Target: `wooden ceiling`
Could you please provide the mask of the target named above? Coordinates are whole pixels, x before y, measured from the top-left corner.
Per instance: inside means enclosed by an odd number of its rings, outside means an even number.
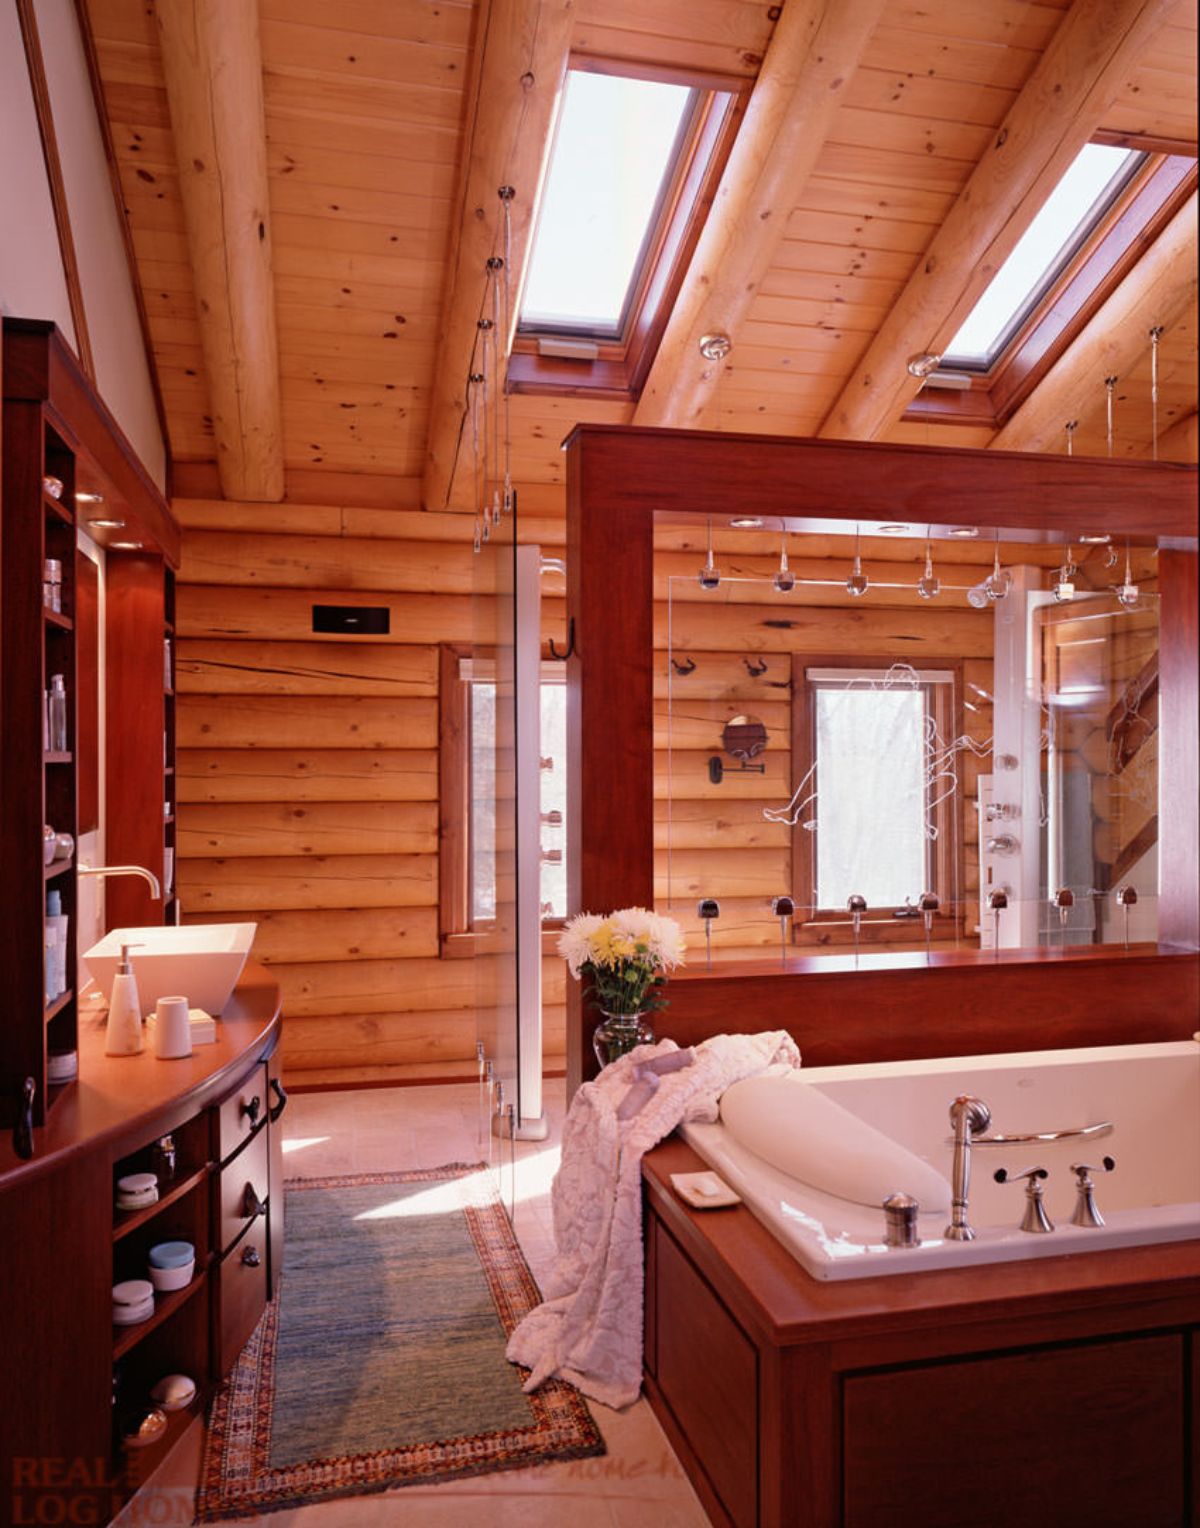
[[[753,0],[489,0],[474,4],[449,0],[258,0],[268,213],[259,239],[275,302],[278,442],[274,444],[290,490],[315,472],[406,479],[412,505],[468,367],[452,329],[454,295],[471,290],[455,269],[471,231],[471,171],[488,147],[479,126],[521,122],[527,131],[514,152],[537,171],[553,98],[553,77],[509,86],[514,103],[491,102],[487,50],[510,35],[514,16],[565,51],[759,80],[782,61],[769,50],[784,7]],[[851,59],[821,141],[807,145],[801,179],[760,248],[770,260],[736,315],[733,356],[703,391],[695,423],[728,430],[837,435],[839,411],[862,381],[863,356],[928,349],[935,335],[904,330],[904,313],[940,302],[973,192],[985,187],[1010,245],[1041,198],[989,159],[1022,110],[1031,118],[1043,55],[1067,23],[1098,39],[1127,32],[1132,42],[1108,62],[1084,59],[1072,84],[1092,127],[1195,146],[1196,128],[1196,9],[1194,0],[840,0],[785,0],[823,26],[840,12],[879,12]],[[151,0],[86,0],[175,466],[217,459],[215,351],[206,366],[197,278],[180,187],[177,94],[169,101],[159,23]],[[1186,258],[1174,261],[1164,287],[1159,423],[1167,455],[1196,460],[1195,195]],[[575,421],[630,422],[640,414],[635,403],[523,395],[512,398],[514,478],[521,484],[561,484],[560,441]],[[1148,341],[1123,336],[1116,449],[1123,455],[1150,454]],[[1058,377],[1081,421],[1077,450],[1104,454],[1104,355],[1090,350]],[[969,446],[990,445],[992,428],[904,423],[902,401],[845,433]],[[1052,411],[1011,445],[1057,451],[1063,436]],[[765,142],[760,165],[735,149],[730,173],[788,172]],[[250,0],[168,0],[184,12],[244,8]],[[955,302],[978,277],[979,254],[962,250]],[[664,364],[652,378],[656,399],[671,394],[677,369]],[[469,508],[469,473],[459,471],[449,503]],[[244,170],[227,159],[217,170],[220,192]],[[743,228],[738,254],[752,265],[757,252]],[[700,315],[694,276],[682,295]],[[279,497],[272,489],[232,493],[226,497]]]

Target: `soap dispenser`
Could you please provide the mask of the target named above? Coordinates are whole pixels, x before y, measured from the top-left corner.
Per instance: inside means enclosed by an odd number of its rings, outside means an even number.
[[[109,1055],[131,1055],[139,1053],[143,1048],[142,1018],[136,982],[128,952],[139,944],[122,944],[120,962],[113,983],[107,1019],[105,1052]]]

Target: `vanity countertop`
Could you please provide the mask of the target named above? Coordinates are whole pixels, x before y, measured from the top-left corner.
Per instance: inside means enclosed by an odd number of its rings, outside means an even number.
[[[162,1061],[154,1053],[152,1042],[137,1056],[108,1057],[105,1053],[105,1012],[79,1017],[79,1078],[55,1104],[47,1124],[34,1130],[35,1155],[25,1162],[14,1153],[10,1131],[0,1137],[0,1193],[61,1167],[72,1156],[102,1148],[115,1160],[156,1134],[165,1133],[221,1097],[245,1070],[248,1059],[268,1056],[277,1044],[281,1027],[279,987],[264,967],[250,960],[217,1023],[216,1043],[197,1046],[189,1057]]]

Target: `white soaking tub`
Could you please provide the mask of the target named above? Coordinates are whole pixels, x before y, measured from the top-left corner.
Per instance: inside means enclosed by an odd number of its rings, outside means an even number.
[[[1049,1256],[1200,1237],[1200,1044],[1185,1042],[803,1069],[746,1080],[727,1091],[721,1123],[685,1125],[682,1134],[816,1279],[842,1279]],[[992,1111],[987,1135],[1040,1135],[1112,1122],[1112,1132],[1018,1145],[973,1145],[968,1218],[977,1238],[964,1243],[945,1239],[952,1157],[949,1105],[960,1093],[978,1096]],[[921,1246],[897,1249],[885,1245],[882,1198],[896,1190],[924,1200],[919,1218]],[[1014,1175],[1032,1167],[1045,1167],[1044,1202],[1055,1229],[1052,1233],[1023,1233],[1024,1183],[996,1183],[997,1168]],[[1072,1163],[1101,1164],[1105,1155],[1115,1160],[1115,1169],[1092,1174],[1103,1228],[1070,1225],[1077,1192]],[[793,1090],[818,1089],[818,1100]]]

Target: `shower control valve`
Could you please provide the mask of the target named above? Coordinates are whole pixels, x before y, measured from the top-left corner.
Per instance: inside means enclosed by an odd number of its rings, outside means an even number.
[[[1003,1167],[994,1173],[994,1179],[998,1184],[1026,1180],[1024,1212],[1020,1227],[1023,1232],[1034,1233],[1052,1232],[1054,1227],[1045,1210],[1043,1199],[1043,1182],[1049,1177],[1048,1170],[1038,1166],[1016,1174],[1009,1174]]]
[[[986,852],[994,854],[1012,854],[1017,852],[1019,847],[1018,841],[1013,835],[1004,833],[990,837],[986,840],[985,847]]]
[[[1019,808],[1015,804],[995,802],[987,802],[985,808],[985,817],[987,821],[1014,821],[1019,815]]]

